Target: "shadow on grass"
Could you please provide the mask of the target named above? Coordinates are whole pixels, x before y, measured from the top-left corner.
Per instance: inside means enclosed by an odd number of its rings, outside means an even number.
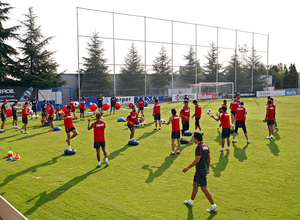
[[[207,220],[210,220],[214,218],[217,214],[217,212],[211,212],[209,218],[208,216]]]
[[[281,138],[278,132],[278,130],[274,132],[273,135],[276,139],[276,140],[280,140]]]
[[[57,159],[61,158],[62,157],[67,155],[63,154],[62,155],[55,157],[54,157],[50,160],[40,164],[37,164],[24,170],[14,174],[10,175],[8,175],[0,185],[0,187],[4,186],[15,179],[21,175],[23,175],[30,172],[33,173],[37,171],[37,168],[48,166],[53,164],[57,163]]]
[[[108,155],[109,160],[113,160],[115,158],[123,152],[127,150],[130,146],[128,143],[127,145],[126,145],[123,147],[113,152]]]
[[[280,151],[277,144],[276,144],[274,139],[270,139],[269,142],[270,140],[269,144],[266,145],[269,147],[269,148],[271,152],[274,156],[279,156],[279,153]]]
[[[219,162],[217,163],[211,164],[210,166],[212,169],[214,173],[215,178],[216,177],[220,177],[221,176],[221,172],[223,172],[225,170],[228,163],[228,160],[229,152],[228,150],[224,156],[224,152],[221,152],[219,158]]]
[[[222,143],[221,133],[222,132],[218,131],[218,135],[216,136],[215,141],[220,144],[221,143]]]
[[[247,144],[242,148],[238,148],[235,144],[234,142],[233,144],[234,150],[234,154],[235,158],[237,158],[240,162],[244,162],[242,161],[247,160],[246,150],[248,146],[248,144]]]
[[[19,134],[10,135],[12,136],[7,136],[0,138],[0,141],[5,140],[9,138],[15,137],[16,136],[20,134],[18,133]],[[20,132],[20,131],[19,130],[19,132]]]
[[[193,220],[194,219],[193,212],[193,208],[187,205],[186,206],[188,209],[188,214],[187,219],[189,220]]]
[[[171,166],[175,160],[179,155],[180,154],[176,154],[174,155],[170,155],[166,157],[165,156],[165,160],[163,163],[160,167],[150,166],[153,167],[151,169],[149,165],[145,165],[141,168],[149,171],[149,174],[147,180],[144,182],[149,183],[150,183],[154,181],[154,179],[160,177],[167,169],[171,167]],[[193,140],[193,137],[192,137],[188,144],[181,145],[181,152],[187,147],[193,144],[195,142],[191,141]],[[157,170],[153,172],[153,168],[157,168]]]
[[[36,198],[38,198],[38,199],[33,207],[32,207],[23,214],[26,215],[24,216],[29,215],[36,211],[37,209],[45,204],[54,200],[60,196],[68,190],[79,183],[86,179],[89,175],[94,174],[102,170],[107,168],[107,166],[106,166],[102,168],[95,168],[92,170],[82,175],[76,177],[72,179],[68,182],[58,188],[50,193],[43,192],[40,194],[28,200],[27,203],[32,201]]]
[[[138,138],[137,137],[137,141],[139,141],[152,135],[157,131],[154,130],[150,132],[145,132],[143,135]]]
[[[47,133],[49,133],[49,132],[47,129],[46,131],[34,134],[29,134],[31,133],[27,134],[22,134],[21,132],[21,136],[20,138],[8,141],[8,142],[12,142],[26,139],[35,137],[36,136]],[[49,130],[51,128],[50,126]],[[30,133],[30,130],[29,131]]]

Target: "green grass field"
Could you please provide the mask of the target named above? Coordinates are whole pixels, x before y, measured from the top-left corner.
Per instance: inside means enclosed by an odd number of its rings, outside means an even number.
[[[55,121],[55,125],[61,126],[63,131],[48,132],[49,127],[40,127],[40,120],[29,119],[28,134],[23,134],[18,130],[12,128],[12,118],[7,120],[5,133],[0,134],[0,194],[29,219],[300,219],[300,177],[299,135],[300,121],[299,116],[300,100],[299,96],[275,97],[274,101],[277,105],[276,115],[279,131],[275,132],[273,141],[265,139],[268,134],[266,123],[262,122],[265,112],[267,98],[253,98],[243,99],[248,112],[246,124],[251,144],[247,145],[242,130],[236,138],[238,142],[231,147],[230,152],[221,153],[216,150],[220,148],[221,140],[220,134],[217,130],[218,123],[204,113],[211,108],[214,114],[223,100],[204,101],[200,102],[203,113],[200,123],[204,132],[204,142],[209,146],[211,153],[211,172],[208,176],[208,186],[219,209],[217,213],[210,214],[204,211],[211,206],[200,189],[192,208],[186,206],[182,203],[191,196],[194,167],[185,174],[181,170],[193,161],[195,146],[190,136],[188,145],[182,145],[182,151],[180,155],[168,156],[171,149],[171,126],[163,125],[161,131],[153,131],[154,126],[151,107],[145,110],[147,126],[136,129],[135,138],[141,143],[137,146],[128,146],[129,132],[125,123],[116,122],[119,117],[126,117],[129,111],[125,110],[117,111],[115,115],[103,114],[107,125],[106,132],[106,142],[110,165],[96,169],[96,154],[93,148],[93,132],[87,130],[87,121],[80,121],[75,124],[79,134],[71,143],[78,154],[66,157],[63,153],[67,146],[65,141],[66,137],[62,121]],[[171,107],[180,110],[182,103],[162,103],[162,118],[169,119]],[[7,153],[10,148],[21,155],[20,161],[6,161]],[[194,122],[192,118],[190,131],[194,131]],[[194,114],[194,107],[190,101],[191,113]],[[22,126],[20,118],[18,127]],[[102,151],[101,158],[104,163]]]

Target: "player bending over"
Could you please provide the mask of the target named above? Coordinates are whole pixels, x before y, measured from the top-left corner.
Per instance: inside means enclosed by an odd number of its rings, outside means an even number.
[[[72,118],[72,114],[71,110],[72,108],[69,104],[65,113],[63,112],[59,120],[64,120],[64,122],[65,130],[67,135],[67,139],[66,141],[68,145],[69,150],[72,150],[70,142],[70,140],[77,136],[78,134],[77,130],[73,124],[73,122],[71,121],[78,119],[77,117]],[[70,132],[72,132],[73,133],[71,137]]]

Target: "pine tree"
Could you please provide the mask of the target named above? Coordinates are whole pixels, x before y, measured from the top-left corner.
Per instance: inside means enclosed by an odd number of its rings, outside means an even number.
[[[211,48],[210,51],[207,56],[205,56],[208,62],[204,65],[205,69],[205,81],[208,82],[216,82],[216,74],[218,70],[218,82],[223,80],[223,75],[222,66],[218,61],[218,49],[213,42],[210,44]]]
[[[198,83],[204,80],[203,71],[198,61],[195,56],[196,55],[194,50],[192,46],[190,46],[189,50],[187,54],[188,55],[184,55],[184,58],[187,62],[188,63],[184,66],[180,66],[179,71],[185,81],[191,84],[195,84],[195,79],[196,69],[197,67],[197,83]]]
[[[88,90],[94,90],[97,94],[101,92],[104,95],[109,95],[109,91],[111,90],[111,79],[109,73],[108,66],[106,65],[107,59],[104,58],[104,50],[102,47],[102,43],[99,39],[99,33],[94,32],[91,38],[89,43],[87,44],[87,48],[88,57],[84,57],[84,65],[83,63],[84,68],[82,71],[83,75],[82,80],[82,95],[89,96]]]
[[[8,5],[10,4],[0,2],[0,85],[5,85],[5,86],[14,84],[13,76],[14,77],[15,77],[16,69],[15,70],[16,63],[14,60],[14,56],[18,55],[16,49],[9,45],[5,43],[6,41],[10,39],[17,38],[17,34],[15,33],[19,28],[19,26],[15,26],[7,28],[5,28],[2,24],[10,19],[8,15],[13,8]]]
[[[121,73],[122,86],[123,94],[126,95],[142,95],[144,94],[145,82],[145,70],[144,65],[142,62],[142,57],[139,55],[137,50],[134,44],[132,44],[131,48],[130,48],[128,53],[124,59],[125,64],[124,65],[121,69],[120,73]]]
[[[19,41],[21,45],[20,49],[23,56],[19,61],[21,76],[20,74],[21,84],[25,86],[40,87],[53,87],[62,86],[65,82],[61,80],[61,75],[57,74],[57,70],[58,64],[54,60],[53,56],[54,52],[49,51],[44,48],[47,46],[53,38],[53,37],[44,38],[41,32],[41,26],[37,26],[37,17],[34,13],[32,7],[30,7],[29,12],[25,17],[24,21],[20,21],[25,28],[25,34],[21,37],[19,37]]]

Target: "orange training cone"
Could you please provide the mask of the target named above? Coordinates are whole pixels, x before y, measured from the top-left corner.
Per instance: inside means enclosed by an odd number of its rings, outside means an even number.
[[[17,153],[14,158],[15,160],[19,160],[20,158],[19,154]]]

